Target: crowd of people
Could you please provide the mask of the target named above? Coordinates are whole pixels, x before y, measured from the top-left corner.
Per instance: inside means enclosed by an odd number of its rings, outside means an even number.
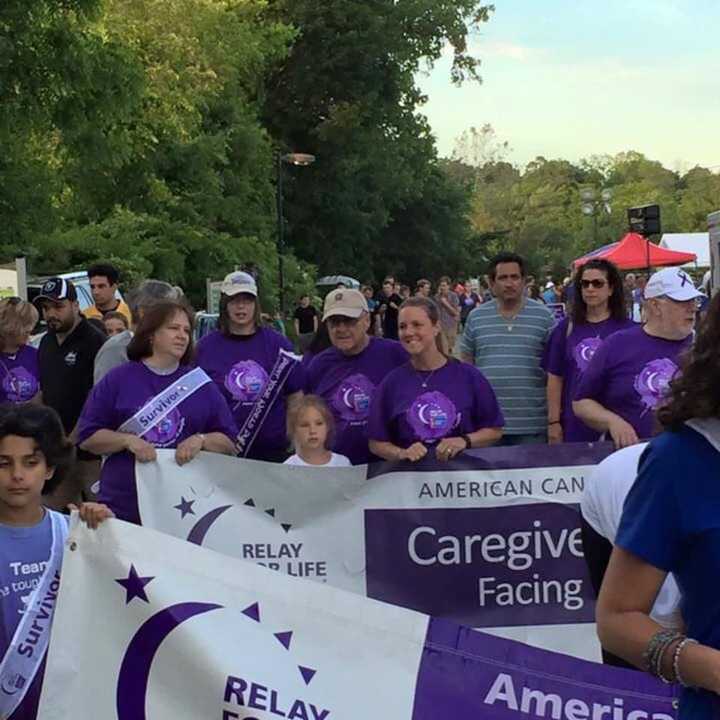
[[[173,450],[177,464],[191,463],[201,451],[316,467],[365,464],[377,460],[416,463],[428,457],[443,464],[467,450],[489,446],[610,440],[624,452],[624,483],[594,482],[583,505],[583,529],[593,581],[600,593],[598,616],[601,639],[609,662],[628,662],[703,690],[688,690],[687,706],[700,713],[716,706],[712,693],[720,691],[720,644],[713,600],[706,595],[702,580],[720,568],[715,529],[720,501],[720,303],[716,298],[695,340],[699,292],[683,269],[669,268],[654,273],[642,287],[642,323],[628,305],[627,283],[612,262],[591,259],[544,302],[536,294],[522,257],[505,251],[492,259],[487,270],[487,289],[441,277],[433,294],[430,279],[418,280],[414,292],[388,275],[380,292],[337,286],[325,296],[321,313],[305,295],[293,316],[297,345],[264,323],[256,278],[243,270],[230,273],[222,282],[218,329],[193,342],[194,314],[179,288],[159,280],[146,280],[128,294],[128,304],[118,298],[118,271],[108,264],[88,269],[94,305],[81,313],[75,286],[62,278],[49,279],[32,305],[16,297],[0,301],[0,549],[3,559],[2,647],[11,652],[27,604],[68,529],[58,512],[75,506],[92,527],[111,516],[139,524],[134,464],[155,461],[159,447]],[[650,613],[668,572],[678,581],[669,591],[673,612]],[[28,341],[40,316],[48,328],[36,350]],[[34,568],[20,585],[7,571],[20,565]],[[548,301],[556,300],[567,310],[560,320]],[[670,430],[645,446],[663,428]],[[28,707],[38,698],[29,692]]]

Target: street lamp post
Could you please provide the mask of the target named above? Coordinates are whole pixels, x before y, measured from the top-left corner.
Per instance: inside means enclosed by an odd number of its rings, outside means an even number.
[[[283,165],[286,164],[305,168],[315,162],[316,157],[310,154],[302,153],[294,153],[282,154],[278,153],[277,158],[276,198],[278,223],[277,240],[278,268],[278,304],[280,312],[284,312],[284,260],[283,256],[284,250],[284,226],[283,203]]]
[[[598,219],[599,215],[604,214],[610,215],[612,211],[610,203],[612,196],[612,191],[609,189],[602,189],[598,198],[596,189],[592,188],[584,188],[580,194],[582,203],[581,208],[584,215],[593,218],[593,248],[597,247],[598,239]]]

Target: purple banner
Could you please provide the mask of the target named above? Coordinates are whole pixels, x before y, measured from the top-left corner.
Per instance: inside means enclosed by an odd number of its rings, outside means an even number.
[[[582,551],[578,510],[576,506],[557,503],[531,503],[505,507],[407,510],[366,510],[365,523],[367,596],[476,627],[499,627],[581,623],[594,622],[594,595]]]
[[[437,720],[441,717],[456,720],[511,720],[541,718],[556,720],[673,720],[677,714],[677,688],[668,686],[641,672],[613,668],[542,650],[461,627],[444,620],[432,619],[430,624],[417,682],[412,720]]]
[[[433,448],[422,461],[415,463],[409,461],[395,462],[377,462],[368,466],[368,479],[395,472],[411,472],[415,473],[465,470],[488,470],[596,465],[615,450],[611,442],[596,442],[594,443],[566,443],[555,445],[538,444],[508,447],[492,447],[465,451],[450,462],[440,462],[435,457]]]

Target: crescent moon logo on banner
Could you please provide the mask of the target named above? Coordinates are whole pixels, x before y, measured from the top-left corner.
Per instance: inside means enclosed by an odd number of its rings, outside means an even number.
[[[218,604],[200,603],[180,603],[162,610],[147,620],[134,635],[124,656],[118,677],[116,697],[116,705],[118,720],[147,720],[145,709],[149,678],[154,658],[161,644],[172,631],[184,622],[200,615],[224,607]]]
[[[343,391],[342,397],[344,405],[349,408],[353,410],[354,406],[348,397],[353,393],[354,389],[353,387],[349,387]]]
[[[188,534],[187,541],[201,546],[208,531],[218,518],[233,506],[227,505],[216,508],[199,518]]]

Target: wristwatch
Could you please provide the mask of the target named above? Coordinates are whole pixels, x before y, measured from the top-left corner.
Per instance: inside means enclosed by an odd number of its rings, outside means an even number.
[[[472,441],[469,435],[465,434],[461,436],[463,440],[464,440],[466,445],[466,449],[471,449],[472,447]]]

